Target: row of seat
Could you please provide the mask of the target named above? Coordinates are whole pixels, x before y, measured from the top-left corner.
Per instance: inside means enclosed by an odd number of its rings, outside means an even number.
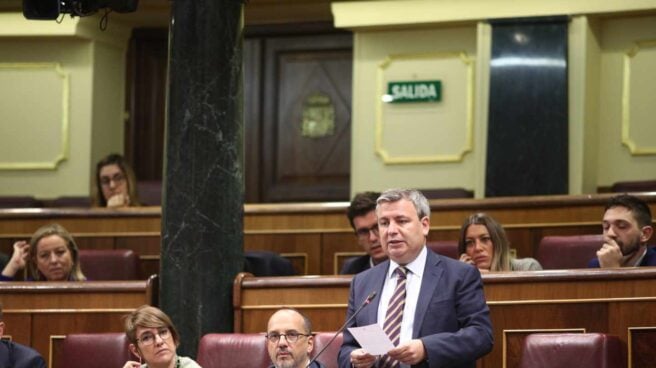
[[[538,246],[536,258],[544,269],[569,269],[586,268],[590,260],[596,257],[596,253],[601,247],[603,243],[603,236],[600,234],[592,235],[560,236],[546,236],[542,238]],[[459,258],[457,241],[431,241],[427,243],[427,247],[439,254],[455,259]]]
[[[235,368],[265,368],[271,366],[271,361],[267,352],[264,334],[246,334],[217,333],[204,335],[199,343],[197,361],[203,368],[211,368],[228,367]],[[61,345],[61,358],[53,365],[60,367],[79,367],[114,368],[123,366],[126,361],[135,359],[128,350],[129,341],[124,333],[87,333],[83,334],[68,334]],[[337,355],[343,336],[339,334],[333,343],[328,346],[318,359],[328,368],[337,368]],[[323,350],[335,334],[328,332],[318,332],[315,336],[314,354]]]
[[[0,196],[0,208],[39,208],[46,207],[51,208],[78,207],[87,208],[92,206],[91,198],[87,196],[64,196],[53,199],[43,200],[36,199],[32,196]],[[162,185],[161,181],[139,181],[137,184],[137,191],[141,205],[148,206],[161,206],[162,200]],[[440,199],[471,198],[475,197],[473,191],[460,188],[443,188],[441,189],[423,189],[422,191],[428,199]]]
[[[127,249],[81,249],[79,252],[79,258],[82,271],[88,279],[94,281],[117,280],[136,280],[140,279],[139,264],[139,257],[133,250]],[[296,274],[291,261],[273,252],[265,251],[250,251],[245,253],[245,259],[244,272],[249,272],[258,277],[267,276],[290,276]]]
[[[92,207],[92,199],[88,196],[63,196],[52,199],[38,199],[32,196],[0,196],[0,208],[64,208],[69,207],[88,208]],[[142,206],[161,206],[162,200],[162,186],[160,181],[141,181],[137,183],[137,193],[139,193],[139,201]]]
[[[529,334],[524,341],[520,364],[520,368],[558,368],[563,367],[594,368],[621,368],[626,366],[626,348],[618,337],[599,333],[549,333],[545,334]],[[271,363],[263,334],[208,334],[202,337],[198,349],[197,362],[204,368],[230,367],[235,368],[267,368]],[[131,359],[128,349],[129,343],[124,333],[105,333],[103,334],[70,334],[64,340],[62,350],[62,360],[56,365],[62,367],[80,367],[113,368],[122,366],[126,361]],[[342,340],[341,333],[326,349],[317,360],[322,362],[328,368],[337,368],[337,356]],[[324,349],[334,335],[330,332],[320,332],[315,335],[314,354]]]
[[[548,236],[543,238],[538,247],[537,259],[544,269],[566,269],[585,268],[590,260],[595,257],[596,251],[601,247],[603,240],[601,235],[582,235],[578,236]],[[139,278],[139,257],[134,251],[127,249],[110,250],[84,249],[79,252],[83,271],[89,280],[134,280]],[[262,251],[246,252],[245,271],[258,276],[287,276],[296,274],[290,261],[272,252]],[[432,241],[427,243],[428,247],[439,254],[455,259],[459,258],[457,241]]]
[[[89,197],[83,196],[65,196],[50,200],[38,200],[31,196],[0,196],[0,208],[29,208],[50,207],[54,208],[61,207],[91,207],[91,201]],[[136,184],[141,204],[149,206],[160,206],[162,201],[162,185],[161,181],[140,181]],[[651,192],[656,191],[656,180],[645,180],[641,181],[632,181],[616,182],[611,186],[610,191],[617,193],[642,192]],[[439,189],[421,189],[422,193],[429,199],[468,198],[474,198],[473,191],[461,188],[443,188]]]

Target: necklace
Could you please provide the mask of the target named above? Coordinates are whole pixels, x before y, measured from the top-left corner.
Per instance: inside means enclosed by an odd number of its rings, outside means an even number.
[[[178,357],[176,357],[176,363],[175,368],[180,368],[180,358]]]

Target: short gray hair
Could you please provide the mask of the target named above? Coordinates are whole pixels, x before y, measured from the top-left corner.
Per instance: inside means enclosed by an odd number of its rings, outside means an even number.
[[[415,189],[388,189],[381,194],[377,200],[377,205],[376,209],[378,209],[382,203],[389,203],[396,202],[402,199],[405,199],[412,202],[417,212],[418,217],[420,220],[425,217],[430,218],[430,207],[427,198],[419,191]]]

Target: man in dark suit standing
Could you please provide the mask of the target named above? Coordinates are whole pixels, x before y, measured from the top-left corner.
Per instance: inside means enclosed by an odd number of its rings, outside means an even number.
[[[38,352],[26,346],[2,339],[0,342],[0,367],[5,368],[47,368],[44,360]],[[2,319],[2,306],[0,303],[0,336],[4,335],[4,329],[5,325]]]
[[[362,309],[348,327],[363,326],[378,323],[386,332],[396,347],[383,356],[374,356],[363,350],[348,331],[344,331],[344,339],[339,355],[339,367],[451,367],[474,368],[477,359],[491,351],[493,344],[492,330],[488,309],[484,297],[480,272],[470,265],[437,255],[426,248],[425,243],[430,224],[430,210],[427,199],[417,190],[387,190],[378,198],[376,211],[381,244],[390,259],[371,269],[354,276],[351,286],[347,314],[349,319],[374,290],[376,295],[370,304]]]
[[[358,243],[367,254],[362,256],[349,259],[344,262],[340,274],[356,274],[370,268],[387,259],[387,256],[382,249],[378,235],[377,227],[378,227],[375,210],[376,206],[376,201],[380,193],[378,192],[363,192],[357,194],[351,202],[347,212],[347,216],[351,225],[355,232]]]

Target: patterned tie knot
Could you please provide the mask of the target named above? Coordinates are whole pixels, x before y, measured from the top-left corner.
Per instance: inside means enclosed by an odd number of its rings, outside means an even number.
[[[406,279],[408,270],[404,266],[400,266],[395,270],[396,276],[397,274],[397,279],[401,280],[402,279]]]

